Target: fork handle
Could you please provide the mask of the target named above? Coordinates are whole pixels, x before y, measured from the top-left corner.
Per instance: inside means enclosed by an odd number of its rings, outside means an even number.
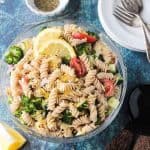
[[[142,27],[144,34],[145,41],[146,47],[146,52],[147,58],[150,64],[150,33],[148,28],[145,24],[140,16],[138,16],[141,22]]]
[[[150,35],[150,29],[148,25],[148,24],[145,23],[141,16],[139,16],[139,18],[141,22],[144,27],[148,32]]]

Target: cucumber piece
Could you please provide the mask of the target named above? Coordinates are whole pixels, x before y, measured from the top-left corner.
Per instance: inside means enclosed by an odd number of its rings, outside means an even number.
[[[117,108],[119,104],[119,100],[117,98],[113,97],[112,97],[108,100],[108,104],[111,108],[116,109]]]
[[[116,73],[116,65],[114,64],[109,64],[109,66],[108,67],[110,72],[112,73]]]
[[[116,84],[119,85],[123,82],[123,80],[122,76],[118,73],[116,76]]]

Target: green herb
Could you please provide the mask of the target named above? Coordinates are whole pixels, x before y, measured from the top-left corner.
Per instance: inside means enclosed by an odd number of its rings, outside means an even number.
[[[23,57],[23,51],[20,47],[16,46],[11,46],[9,49],[9,51],[5,53],[4,58],[5,62],[9,64],[17,64]]]
[[[34,113],[38,110],[43,110],[42,102],[42,98],[39,98],[35,97],[31,99],[26,96],[22,96],[22,102],[23,110],[29,113],[29,114],[33,114]]]
[[[14,113],[15,116],[19,118],[21,117],[22,111],[23,110],[18,109],[20,110],[16,110]]]
[[[87,31],[88,35],[90,35],[94,37],[95,37],[98,41],[99,37],[95,32]]]
[[[62,121],[67,124],[72,124],[73,119],[74,119],[70,111],[68,109],[64,111],[63,114]]]
[[[30,102],[30,98],[28,98],[28,97],[23,95],[21,99],[23,101],[21,101],[23,105],[28,105]]]
[[[78,110],[81,111],[88,110],[88,104],[86,100],[85,102],[78,107]]]
[[[92,50],[92,45],[89,43],[84,43],[82,44],[81,44],[77,46],[76,47],[76,52],[78,56],[82,55],[83,53],[90,54],[94,54],[95,52],[96,51]]]
[[[32,99],[32,102],[36,108],[36,109],[41,110],[42,108],[42,98],[36,98]]]

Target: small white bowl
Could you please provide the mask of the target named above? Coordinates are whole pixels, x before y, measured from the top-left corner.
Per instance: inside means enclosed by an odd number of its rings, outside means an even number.
[[[54,16],[60,13],[65,9],[69,2],[69,0],[59,0],[59,4],[58,5],[54,10],[46,12],[41,10],[35,5],[34,0],[25,0],[27,6],[30,10],[38,15],[49,16]]]

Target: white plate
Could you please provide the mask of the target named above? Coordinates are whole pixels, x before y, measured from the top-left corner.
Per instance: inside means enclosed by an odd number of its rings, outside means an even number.
[[[113,16],[113,10],[116,5],[119,4],[120,0],[99,0],[98,5],[98,12],[99,18],[103,27],[105,31],[113,40],[117,42],[121,45],[125,47],[135,51],[143,52],[145,51],[144,36],[141,27],[130,27],[121,22]],[[150,0],[143,0],[144,9],[142,13],[142,16],[145,21],[145,22],[150,23],[150,11],[149,7],[150,5]]]

